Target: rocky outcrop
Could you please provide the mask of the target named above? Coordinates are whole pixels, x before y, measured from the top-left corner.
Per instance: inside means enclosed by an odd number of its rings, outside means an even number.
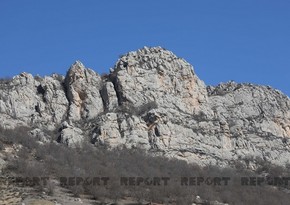
[[[66,145],[74,148],[77,147],[81,147],[82,145],[83,139],[84,141],[83,131],[79,128],[68,125],[66,122],[64,122],[62,127],[60,130],[60,134],[57,140],[60,143],[66,144]]]
[[[282,165],[289,163],[290,155],[290,103],[289,98],[271,87],[231,82],[221,84],[215,87],[205,85],[196,75],[191,65],[171,52],[160,47],[144,48],[137,51],[130,52],[120,58],[107,76],[101,77],[78,61],[71,66],[65,77],[54,74],[50,77],[38,78],[26,73],[21,74],[8,81],[1,81],[0,86],[0,118],[3,127],[10,128],[25,125],[34,127],[31,136],[45,143],[47,138],[46,134],[41,134],[41,130],[59,130],[56,140],[74,148],[86,140],[98,146],[106,146],[110,147],[125,146],[129,148],[140,147],[148,150],[152,153],[178,158],[203,165],[211,164],[226,165],[240,159],[265,160]]]
[[[119,103],[128,102],[136,106],[140,106],[152,101],[155,101],[159,106],[167,108],[177,109],[183,112],[192,114],[198,110],[201,103],[207,100],[206,85],[196,76],[191,65],[184,60],[175,56],[172,52],[165,50],[160,47],[151,48],[143,47],[145,48],[134,52],[130,52],[120,58],[117,62],[111,75],[119,97]]]
[[[81,62],[77,61],[76,63],[72,65],[67,74],[65,80],[65,86],[67,93],[67,97],[69,101],[69,107],[68,118],[72,121],[78,121],[82,119],[91,119],[95,117],[104,110],[103,105],[102,99],[100,95],[100,91],[102,83],[100,76],[90,69],[86,69]]]
[[[67,114],[68,102],[65,91],[62,84],[63,80],[63,77],[55,74],[49,77],[41,78],[38,77],[34,78],[31,74],[23,73],[10,80],[1,83],[0,102],[0,119],[3,123],[2,126],[6,128],[14,128],[18,126],[25,125],[43,127],[53,130],[56,124],[60,124]]]

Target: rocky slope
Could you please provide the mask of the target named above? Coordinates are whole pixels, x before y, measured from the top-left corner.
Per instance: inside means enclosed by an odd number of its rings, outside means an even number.
[[[271,87],[248,84],[240,84],[233,82],[223,83],[215,87],[205,85],[196,75],[191,65],[171,52],[160,47],[149,48],[145,47],[137,51],[130,52],[119,59],[108,75],[102,77],[78,61],[71,66],[65,77],[55,74],[51,76],[42,78],[23,73],[10,80],[1,80],[0,87],[0,117],[2,128],[14,128],[18,126],[27,126],[32,127],[31,136],[44,143],[50,142],[49,133],[57,129],[57,135],[53,140],[66,144],[73,147],[86,141],[99,145],[113,147],[124,145],[131,148],[136,147],[146,148],[150,152],[178,158],[204,165],[210,164],[227,165],[239,159],[249,159],[253,163],[249,165],[255,167],[255,160],[266,160],[276,164],[283,165],[287,164],[290,158],[290,110],[290,102],[289,98]]]

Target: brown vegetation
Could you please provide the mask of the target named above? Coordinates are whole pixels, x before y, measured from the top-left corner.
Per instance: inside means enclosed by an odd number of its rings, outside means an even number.
[[[50,143],[43,145],[37,143],[27,135],[24,134],[29,130],[26,128],[20,128],[17,130],[0,130],[0,140],[3,145],[20,144],[24,145],[18,153],[18,158],[9,161],[9,165],[7,168],[7,173],[14,173],[20,176],[48,176],[56,179],[62,177],[80,177],[84,178],[103,177],[109,177],[111,182],[106,185],[95,185],[83,183],[79,185],[62,185],[70,189],[75,196],[79,196],[84,193],[92,195],[96,199],[103,201],[107,199],[114,201],[124,197],[132,197],[140,202],[144,201],[171,204],[192,204],[198,195],[205,200],[202,204],[209,204],[210,201],[218,201],[231,204],[287,204],[290,199],[290,195],[283,190],[290,188],[286,186],[271,186],[267,185],[255,186],[241,186],[239,178],[244,177],[256,177],[266,173],[269,176],[290,176],[290,171],[286,168],[274,166],[261,160],[260,165],[256,172],[251,171],[246,169],[243,160],[234,164],[233,168],[221,168],[214,166],[200,167],[194,164],[188,164],[183,161],[161,157],[152,157],[143,150],[137,149],[128,149],[121,147],[110,150],[100,147],[95,147],[90,144],[84,144],[82,148],[72,149],[60,144]],[[118,180],[122,177],[170,177],[170,182],[165,186],[155,186],[143,184],[139,186],[121,186]],[[232,181],[226,186],[217,186],[204,184],[197,186],[181,186],[180,177],[201,177],[230,177]],[[52,195],[54,187],[49,183],[44,187],[38,187],[41,189],[46,188]]]

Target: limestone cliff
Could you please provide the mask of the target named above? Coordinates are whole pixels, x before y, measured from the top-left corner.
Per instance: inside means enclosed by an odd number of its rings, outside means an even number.
[[[137,51],[130,52],[119,59],[108,75],[102,77],[78,61],[70,67],[65,77],[55,74],[49,77],[42,78],[23,73],[10,80],[2,80],[0,84],[0,114],[1,126],[5,128],[13,128],[19,126],[27,126],[32,127],[31,136],[40,135],[37,139],[47,143],[43,130],[58,130],[58,135],[55,140],[73,147],[85,140],[96,145],[136,147],[144,148],[153,153],[182,159],[203,165],[210,164],[227,165],[236,160],[247,158],[251,159],[254,167],[256,159],[266,160],[276,164],[284,165],[289,163],[290,155],[290,102],[289,98],[271,87],[248,84],[240,84],[233,82],[223,83],[215,87],[205,85],[196,75],[191,65],[171,52],[160,47],[149,48],[145,47]]]

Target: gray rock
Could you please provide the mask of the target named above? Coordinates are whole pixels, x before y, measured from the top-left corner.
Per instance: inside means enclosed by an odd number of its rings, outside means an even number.
[[[159,106],[179,110],[183,112],[192,114],[198,110],[201,103],[206,101],[207,97],[206,87],[202,81],[198,79],[193,70],[192,66],[184,60],[177,57],[169,51],[165,50],[160,47],[155,47],[153,48],[145,48],[135,52],[130,52],[119,59],[116,64],[112,76],[114,76],[114,81],[118,94],[120,103],[127,102],[134,104],[136,107],[152,101],[156,101]]]
[[[102,99],[100,95],[100,90],[102,85],[102,81],[99,75],[94,72],[94,71],[90,69],[86,69],[82,63],[77,60],[71,67],[67,73],[65,80],[65,84],[67,91],[67,96],[70,104],[68,116],[70,120],[74,121],[78,121],[82,119],[91,119],[95,117],[104,110],[103,105]]]
[[[148,46],[120,57],[108,76],[101,77],[92,70],[85,68],[83,64],[78,61],[71,66],[65,77],[57,75],[41,78],[25,73],[15,76],[12,80],[0,82],[0,119],[4,128],[12,128],[25,125],[35,127],[33,134],[38,140],[45,142],[46,137],[41,134],[43,129],[54,130],[61,126],[59,142],[75,147],[88,138],[96,145],[105,145],[109,147],[125,146],[129,148],[136,147],[152,150],[165,156],[181,159],[203,165],[214,164],[225,166],[237,160],[252,159],[253,167],[258,159],[263,159],[275,164],[284,165],[289,163],[290,151],[290,102],[289,98],[271,87],[242,83],[229,82],[207,87],[196,75],[191,65],[171,52],[159,47],[148,48]]]
[[[1,155],[0,157],[0,174],[1,174],[3,169],[7,166],[7,162],[1,158]]]
[[[34,137],[35,140],[42,143],[48,143],[52,140],[50,140],[51,136],[49,136],[42,131],[41,129],[37,128],[35,130],[34,128],[31,132],[30,130],[30,134],[33,138]]]
[[[101,90],[102,98],[103,100],[105,105],[105,109],[109,111],[112,111],[118,107],[118,99],[115,91],[114,86],[112,82],[105,82],[105,85],[103,87],[102,92]]]
[[[81,129],[74,127],[70,127],[62,130],[60,134],[59,142],[65,144],[70,147],[75,147],[79,146],[81,147],[84,141],[83,131]]]
[[[60,123],[67,114],[68,101],[67,101],[65,92],[62,85],[62,81],[58,79],[58,76],[54,75],[50,77],[46,77],[43,79],[35,79],[31,74],[23,73],[17,76],[16,76],[8,83],[0,86],[1,90],[0,95],[0,118],[6,128],[14,128],[23,125],[33,125],[44,126],[49,129],[54,129],[56,125]]]

